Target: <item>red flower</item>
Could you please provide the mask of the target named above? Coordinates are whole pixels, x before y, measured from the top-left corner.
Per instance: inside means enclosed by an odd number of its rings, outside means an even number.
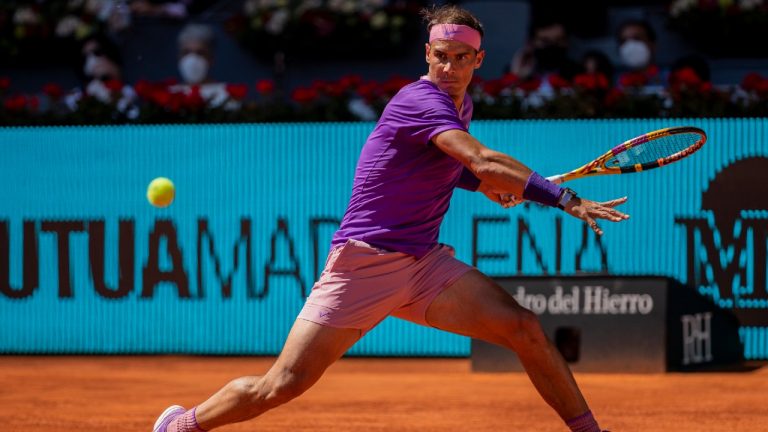
[[[243,84],[228,84],[226,87],[227,92],[233,99],[238,100],[244,100],[248,92],[247,86]]]
[[[749,91],[756,91],[760,88],[761,84],[765,81],[761,75],[755,72],[751,72],[744,77],[742,81],[741,86],[744,90]]]
[[[379,96],[379,84],[374,81],[369,81],[366,83],[360,84],[357,89],[358,93],[362,98],[368,102],[372,101]]]
[[[151,100],[153,94],[156,87],[146,80],[138,80],[135,85],[134,88],[138,96],[142,98],[142,99],[146,99]]]
[[[205,101],[201,95],[199,85],[192,85],[189,93],[184,95],[183,101],[183,105],[189,108],[196,110],[203,108],[205,105]]]
[[[711,83],[700,78],[692,68],[683,68],[671,74],[669,80],[670,84],[670,88],[673,93],[683,91],[695,91],[707,93],[711,92],[713,88]]]
[[[483,86],[483,90],[489,95],[493,97],[497,97],[501,92],[505,86],[501,79],[498,79],[485,82]]]
[[[187,103],[192,103],[191,97],[187,96],[182,93],[168,93],[168,97],[163,107],[174,113],[178,113],[181,109],[181,107]]]
[[[113,79],[111,79],[104,82],[105,87],[109,90],[114,93],[119,92],[121,91],[123,87],[123,83],[119,80]]]
[[[519,83],[520,79],[516,74],[511,73],[507,73],[501,77],[501,81],[505,87],[513,86]]]
[[[768,95],[768,79],[763,79],[758,85],[756,89],[757,92],[762,95]]]
[[[587,90],[607,89],[609,85],[607,78],[603,74],[595,73],[589,74],[580,74],[574,77],[574,85],[581,87]]]
[[[318,95],[317,90],[310,88],[306,88],[300,87],[293,90],[292,99],[296,102],[303,104],[310,103],[317,99]]]
[[[20,111],[24,109],[27,103],[25,95],[15,95],[7,98],[4,102],[4,106],[6,110],[11,111]]]
[[[10,78],[6,77],[0,77],[0,91],[3,91],[9,88],[10,86]]]
[[[43,92],[49,97],[54,100],[58,100],[63,95],[63,91],[61,87],[57,84],[53,83],[46,83],[43,88]]]
[[[645,86],[648,82],[648,76],[641,72],[628,72],[621,75],[619,79],[619,84],[623,87],[640,87]]]
[[[411,84],[412,80],[399,76],[393,76],[384,83],[383,84],[383,92],[387,95],[392,96],[396,94],[400,89],[406,85]]]
[[[266,79],[262,79],[257,82],[255,86],[256,89],[259,94],[268,94],[272,93],[275,89],[275,84],[273,80]]]
[[[570,87],[570,83],[564,78],[557,74],[552,74],[548,76],[549,84],[554,88],[552,89],[558,90]]]
[[[346,91],[347,87],[340,83],[328,83],[325,88],[325,92],[330,96],[336,98],[342,97]]]
[[[541,78],[535,77],[522,82],[517,86],[522,90],[526,92],[532,92],[537,90],[541,85]]]
[[[670,85],[677,87],[681,86],[692,87],[696,87],[702,84],[703,80],[697,74],[694,69],[686,67],[676,71],[670,75]]]
[[[165,88],[161,87],[156,87],[151,90],[147,98],[156,104],[162,107],[166,107],[170,104],[171,95],[169,91]]]

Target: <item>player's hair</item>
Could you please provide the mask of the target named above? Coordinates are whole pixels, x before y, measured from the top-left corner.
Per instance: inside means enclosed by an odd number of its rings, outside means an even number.
[[[455,24],[468,26],[478,31],[481,37],[484,35],[483,27],[480,21],[472,14],[468,11],[457,6],[448,4],[449,5],[433,6],[429,8],[422,9],[421,14],[424,20],[427,24],[427,32],[435,25],[442,24]]]

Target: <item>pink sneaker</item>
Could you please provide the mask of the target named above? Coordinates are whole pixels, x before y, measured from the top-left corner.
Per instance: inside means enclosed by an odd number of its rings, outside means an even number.
[[[174,405],[167,408],[158,418],[155,423],[153,428],[153,432],[166,432],[168,425],[177,417],[185,413],[186,409],[178,405]]]

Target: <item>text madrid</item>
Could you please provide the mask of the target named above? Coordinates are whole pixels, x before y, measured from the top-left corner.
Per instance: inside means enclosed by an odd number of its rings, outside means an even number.
[[[513,296],[520,305],[539,315],[546,313],[553,315],[578,314],[632,315],[637,314],[646,315],[652,312],[654,305],[653,298],[648,294],[638,294],[630,293],[612,294],[608,288],[598,285],[596,286],[572,286],[570,290],[566,291],[560,286],[556,287],[553,294],[547,295],[536,293],[527,293],[525,287],[519,285]]]

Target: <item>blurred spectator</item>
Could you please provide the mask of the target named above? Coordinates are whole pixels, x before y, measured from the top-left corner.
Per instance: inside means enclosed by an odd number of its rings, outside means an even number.
[[[213,61],[215,46],[215,39],[213,31],[210,26],[202,24],[189,24],[182,29],[178,36],[178,71],[184,83],[190,85],[202,84],[211,82],[210,71]]]
[[[133,0],[130,5],[131,10],[135,16],[146,17],[153,17],[177,19],[182,20],[188,18],[190,6],[194,3],[192,0],[161,1],[155,0]]]
[[[531,16],[535,17],[549,14],[556,13],[568,30],[570,36],[574,36],[581,39],[586,38],[604,37],[605,30],[608,22],[608,16],[610,8],[615,5],[616,1],[604,0],[574,1],[575,0],[536,0],[526,2],[530,4]]]
[[[114,104],[119,113],[133,119],[139,114],[135,105],[136,99],[136,94],[132,87],[123,83],[122,68],[122,60],[119,49],[109,38],[101,34],[94,34],[81,41],[77,71],[81,81],[81,86],[71,91],[64,99],[66,106],[72,111],[76,111],[80,103],[86,98],[92,98],[104,104],[110,105]]]
[[[619,28],[617,35],[618,51],[622,66],[625,70],[632,71],[636,71],[643,70],[656,63],[656,33],[648,22],[641,20],[631,20],[623,23]]]
[[[656,62],[656,34],[652,26],[644,20],[629,20],[622,23],[616,34],[621,73],[618,82],[619,88],[632,89],[641,93],[656,94],[662,92],[664,83],[664,76]]]
[[[590,50],[583,55],[581,65],[584,73],[590,75],[603,75],[609,83],[612,83],[614,78],[614,67],[608,56],[602,52],[597,50]]]
[[[200,96],[210,107],[223,107],[227,109],[236,109],[240,108],[240,102],[230,97],[226,83],[218,82],[211,77],[210,73],[214,61],[215,45],[215,36],[211,26],[203,24],[187,24],[178,35],[178,71],[183,83],[170,87],[171,92],[180,92],[188,95],[198,91]]]
[[[510,67],[510,72],[523,80],[531,78],[544,78],[548,75],[555,74],[569,80],[578,72],[578,65],[568,57],[569,39],[566,27],[561,20],[551,17],[543,17],[534,20],[530,27],[529,39],[525,46],[514,55]]]
[[[82,40],[79,45],[80,49],[78,53],[77,74],[81,81],[87,81],[87,77],[94,75],[94,69],[98,63],[103,70],[104,66],[104,60],[113,65],[116,72],[119,76],[123,63],[119,47],[106,35],[99,33],[94,33]]]

